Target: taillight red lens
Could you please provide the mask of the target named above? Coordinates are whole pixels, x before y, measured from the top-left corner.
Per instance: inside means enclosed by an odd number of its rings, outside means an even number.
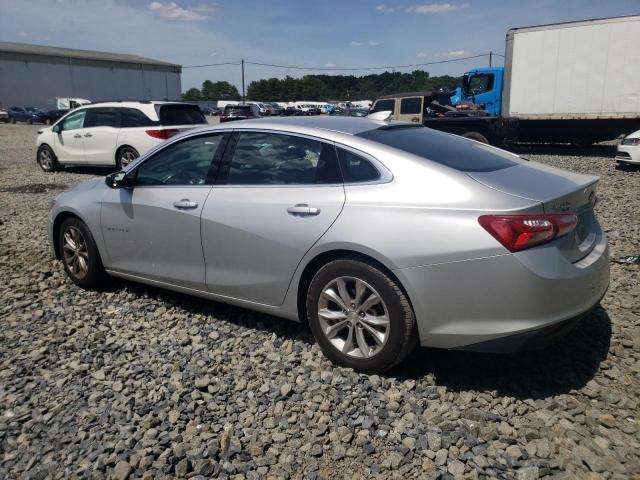
[[[167,139],[178,133],[180,131],[177,129],[156,129],[154,130],[146,130],[146,132],[149,136],[160,139]]]
[[[570,233],[577,226],[577,216],[570,214],[559,214],[555,215],[482,215],[478,220],[482,227],[487,231],[511,252],[522,250],[545,243]]]

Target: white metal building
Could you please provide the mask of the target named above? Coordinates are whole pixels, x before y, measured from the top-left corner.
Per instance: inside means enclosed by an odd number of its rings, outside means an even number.
[[[34,106],[46,109],[55,109],[55,97],[76,97],[88,99],[92,101],[117,100],[181,100],[181,65],[131,55],[4,42],[0,42],[0,106]]]

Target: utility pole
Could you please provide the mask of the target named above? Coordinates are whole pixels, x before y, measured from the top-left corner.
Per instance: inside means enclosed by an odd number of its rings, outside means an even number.
[[[492,67],[492,51],[490,51],[489,54],[489,67]]]
[[[245,80],[244,63],[244,59],[241,60],[242,80],[242,102],[244,105],[245,101]]]

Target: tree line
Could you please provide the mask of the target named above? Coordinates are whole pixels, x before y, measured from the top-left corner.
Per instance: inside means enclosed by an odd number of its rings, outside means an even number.
[[[372,100],[382,95],[412,91],[434,90],[440,87],[454,88],[461,85],[462,77],[455,77],[447,75],[431,77],[427,71],[416,70],[410,73],[387,72],[362,76],[346,75],[308,75],[298,78],[287,76],[281,79],[273,78],[252,81],[248,86],[246,93],[246,100],[271,101],[280,101],[285,102],[303,100],[317,101],[336,100]],[[200,89],[192,88],[183,93],[183,101],[193,101],[240,100],[241,96],[236,87],[228,82],[206,80]]]

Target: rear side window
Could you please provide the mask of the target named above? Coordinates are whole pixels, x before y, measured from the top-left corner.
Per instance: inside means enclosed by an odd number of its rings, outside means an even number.
[[[132,108],[121,108],[121,127],[123,128],[146,127],[156,125],[159,123],[148,118],[142,111]]]
[[[290,135],[252,132],[243,132],[239,136],[227,176],[227,184],[234,185],[303,185],[340,183],[341,179],[335,149],[332,145],[306,138]]]
[[[467,140],[457,136],[432,130],[425,127],[418,126],[416,127],[403,127],[381,128],[360,133],[358,136],[416,155],[423,158],[461,171],[478,172],[493,171],[513,166],[518,164],[510,159],[510,155],[488,146]]]
[[[173,125],[207,124],[207,121],[197,105],[185,105],[178,104],[174,105],[159,105],[159,114],[160,124],[164,126]]]
[[[338,149],[338,157],[343,178],[345,183],[353,183],[374,181],[380,178],[380,175],[377,169],[366,159],[349,151],[339,148]]]
[[[422,110],[422,97],[413,97],[411,98],[403,98],[401,101],[400,114],[420,114]]]
[[[390,111],[393,113],[395,110],[395,99],[388,99],[386,100],[378,100],[374,106],[371,112],[372,113],[378,112],[381,111]]]
[[[84,124],[84,128],[95,127],[117,127],[118,122],[117,115],[117,110],[114,108],[92,108],[87,110],[87,112]]]

